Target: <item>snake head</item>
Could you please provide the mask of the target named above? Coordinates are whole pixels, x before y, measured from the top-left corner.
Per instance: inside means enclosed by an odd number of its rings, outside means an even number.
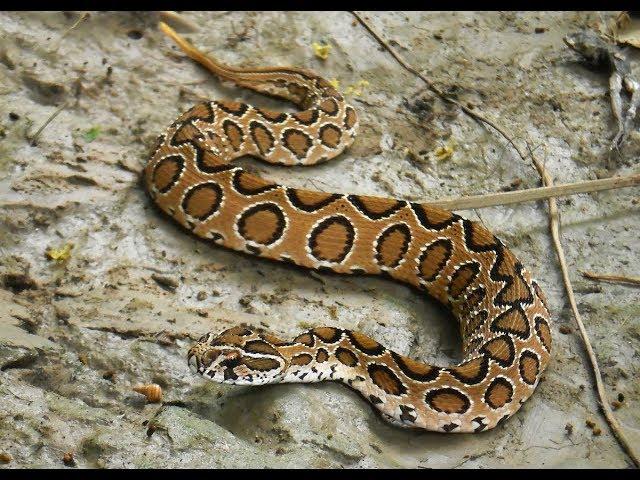
[[[240,385],[253,385],[273,383],[280,381],[289,364],[278,350],[278,344],[284,343],[270,335],[258,333],[248,328],[242,327],[234,327],[219,334],[209,333],[200,338],[190,349],[188,353],[188,364],[192,371],[216,382]]]

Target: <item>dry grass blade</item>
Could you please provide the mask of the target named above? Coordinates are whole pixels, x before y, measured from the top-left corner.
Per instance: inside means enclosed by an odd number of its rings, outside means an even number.
[[[598,274],[594,272],[586,271],[579,272],[586,278],[593,280],[605,281],[607,282],[628,284],[636,286],[640,286],[640,277],[635,277],[616,275]]]
[[[30,142],[31,146],[35,146],[38,138],[44,129],[48,126],[50,122],[54,120],[63,109],[67,106],[66,102],[65,102],[53,112],[38,130],[33,136],[27,135],[27,138]]]
[[[452,210],[472,209],[534,201],[549,198],[628,187],[640,185],[640,174],[628,176],[586,181],[560,185],[553,185],[530,189],[515,191],[494,193],[488,194],[427,201],[430,205]]]

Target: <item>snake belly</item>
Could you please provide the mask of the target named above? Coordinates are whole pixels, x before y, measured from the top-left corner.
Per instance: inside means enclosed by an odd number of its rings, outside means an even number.
[[[203,55],[166,26],[165,30],[189,56],[222,78],[258,92],[292,101],[302,109],[295,113],[278,112],[230,101],[201,102],[180,116],[161,135],[143,172],[146,189],[159,208],[195,235],[223,247],[305,268],[338,273],[382,275],[413,287],[444,305],[459,322],[464,360],[456,366],[436,366],[414,360],[390,350],[362,333],[331,327],[318,327],[287,343],[238,328],[225,336],[244,348],[251,342],[262,342],[262,353],[284,359],[288,373],[271,378],[265,361],[247,381],[228,382],[248,384],[340,380],[361,393],[388,420],[399,425],[441,432],[477,432],[490,429],[516,412],[535,389],[549,360],[551,343],[550,317],[541,288],[509,249],[485,227],[451,212],[425,204],[396,199],[312,191],[280,185],[251,174],[232,163],[237,158],[249,155],[277,165],[311,165],[329,160],[343,152],[354,140],[359,121],[355,110],[330,83],[310,71],[291,67],[253,68],[231,68]]]

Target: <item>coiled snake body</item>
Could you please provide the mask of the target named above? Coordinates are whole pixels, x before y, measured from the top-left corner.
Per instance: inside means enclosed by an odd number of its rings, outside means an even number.
[[[398,425],[442,432],[478,432],[490,429],[516,412],[534,390],[549,359],[551,342],[548,311],[540,288],[509,249],[483,226],[446,210],[395,199],[317,192],[282,186],[252,175],[231,163],[234,158],[250,154],[273,164],[309,165],[333,159],[353,142],[358,124],[356,112],[327,81],[308,71],[296,68],[237,68],[226,66],[202,54],[163,23],[160,27],[191,57],[222,78],[244,87],[294,102],[302,111],[293,114],[270,111],[237,102],[215,101],[198,104],[179,117],[161,136],[143,173],[147,190],[161,209],[194,234],[222,246],[266,258],[289,262],[302,267],[346,274],[381,274],[419,289],[446,306],[460,323],[464,360],[456,366],[440,367],[423,363],[395,353],[362,333],[331,327],[314,328],[287,342],[242,326],[202,337],[189,351],[188,362],[194,371],[217,382],[247,385],[292,382],[342,381],[362,394],[388,420]]]

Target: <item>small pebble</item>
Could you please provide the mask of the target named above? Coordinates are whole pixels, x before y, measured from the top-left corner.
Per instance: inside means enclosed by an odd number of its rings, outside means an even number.
[[[63,457],[63,463],[68,466],[75,466],[76,463],[75,462],[72,452],[66,452]]]
[[[535,31],[536,34],[540,34],[545,32],[548,29],[545,27],[536,27],[534,31]]]
[[[559,329],[560,333],[565,334],[569,334],[572,332],[571,328],[564,325],[563,325],[559,327]]]
[[[5,452],[1,452],[0,455],[0,463],[10,463],[12,460],[12,456],[9,454]]]
[[[179,282],[175,278],[164,275],[154,273],[151,276],[152,279],[156,281],[159,285],[167,290],[174,291],[178,288]]]
[[[594,421],[590,419],[587,419],[585,422],[585,423],[589,428],[593,429],[595,426],[596,425]]]
[[[592,432],[593,436],[597,436],[601,435],[602,432],[600,428],[596,427],[592,430]]]
[[[620,392],[619,394],[618,392],[618,401],[620,402],[624,402],[625,398],[624,394]]]
[[[207,293],[204,291],[199,291],[197,295],[197,300],[202,301],[206,299],[207,297]]]
[[[611,402],[611,404],[612,408],[616,410],[620,408],[622,406],[622,402],[618,401],[619,400],[615,400]]]
[[[140,385],[133,387],[133,391],[142,394],[146,397],[148,403],[161,403],[163,394],[162,389],[159,385],[155,384],[148,384],[146,385]]]
[[[565,426],[565,430],[569,436],[570,435],[573,433],[573,425],[571,423],[567,423]]]
[[[20,117],[17,113],[13,112],[10,112],[9,115],[9,119],[12,121],[16,121],[20,119]]]

